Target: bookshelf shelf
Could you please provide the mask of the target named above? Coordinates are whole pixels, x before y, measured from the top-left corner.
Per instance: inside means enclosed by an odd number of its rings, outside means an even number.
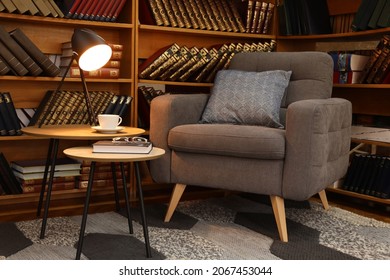
[[[385,199],[379,198],[372,196],[367,195],[353,192],[337,188],[327,188],[327,191],[336,193],[360,199],[386,205],[390,205],[390,199]]]
[[[259,38],[266,39],[276,39],[276,35],[262,34],[256,34],[244,33],[232,32],[212,31],[184,28],[166,27],[162,26],[144,25],[140,24],[139,29],[141,31],[152,31],[164,33],[190,34],[194,36],[200,36],[202,37],[207,36],[211,36],[215,37],[218,36],[226,38],[250,38],[258,40]]]
[[[141,79],[140,78],[139,83],[155,84],[159,84],[175,86],[179,86],[196,87],[212,87],[213,85],[213,83],[205,83],[187,82],[175,82],[167,81],[153,80],[149,80]]]

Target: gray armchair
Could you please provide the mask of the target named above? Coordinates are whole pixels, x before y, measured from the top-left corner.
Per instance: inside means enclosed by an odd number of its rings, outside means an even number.
[[[245,53],[235,54],[229,69],[260,72],[270,70],[291,70],[292,74],[281,104],[280,113],[280,122],[284,125],[284,129],[250,125],[218,124],[201,124],[199,121],[209,98],[209,94],[174,94],[161,96],[154,99],[151,105],[151,115],[150,138],[155,146],[165,149],[166,153],[162,158],[150,162],[150,171],[153,179],[159,183],[174,183],[175,185],[164,221],[169,221],[187,185],[210,187],[266,195],[270,197],[280,238],[284,242],[288,242],[284,203],[284,199],[304,201],[318,193],[324,207],[328,208],[325,189],[333,183],[345,175],[348,166],[349,156],[352,107],[349,101],[338,98],[331,98],[332,86],[333,62],[329,54],[318,52],[271,52],[269,53]]]

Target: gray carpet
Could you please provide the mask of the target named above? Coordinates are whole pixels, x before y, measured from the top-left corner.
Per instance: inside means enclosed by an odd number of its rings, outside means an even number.
[[[181,202],[170,223],[163,222],[166,205],[154,204],[146,205],[147,216],[152,254],[152,259],[159,260],[165,259],[198,260],[251,260],[258,259],[275,260],[279,259],[290,260],[351,260],[355,259],[374,260],[390,260],[390,224],[363,217],[335,207],[325,212],[320,204],[313,202],[286,202],[286,212],[289,235],[289,243],[279,242],[277,230],[268,198],[254,200],[236,196],[229,197],[195,201]],[[14,223],[0,223],[0,259],[19,260],[66,260],[75,258],[81,216],[52,218],[48,220],[45,240],[39,239],[41,219]],[[146,254],[140,216],[137,209],[132,209],[134,234],[130,235],[124,211],[93,214],[89,214],[81,259],[102,260],[137,259],[146,259]]]

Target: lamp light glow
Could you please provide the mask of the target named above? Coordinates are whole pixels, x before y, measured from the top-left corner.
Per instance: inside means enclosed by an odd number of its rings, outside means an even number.
[[[72,38],[72,48],[79,66],[82,70],[87,71],[91,71],[96,70],[104,66],[110,59],[112,54],[112,50],[110,46],[106,43],[104,39],[91,30],[84,28],[79,29],[75,29]]]

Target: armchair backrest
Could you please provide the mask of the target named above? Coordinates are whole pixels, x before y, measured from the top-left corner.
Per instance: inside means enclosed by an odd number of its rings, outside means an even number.
[[[333,79],[333,60],[329,54],[321,52],[256,52],[252,53],[239,53],[234,56],[228,69],[248,71],[254,71],[259,72],[273,70],[281,70],[292,71],[292,75],[281,104],[280,117],[281,124],[285,125],[286,111],[288,106],[292,103],[296,101],[308,99],[323,99],[330,98],[332,93]]]

